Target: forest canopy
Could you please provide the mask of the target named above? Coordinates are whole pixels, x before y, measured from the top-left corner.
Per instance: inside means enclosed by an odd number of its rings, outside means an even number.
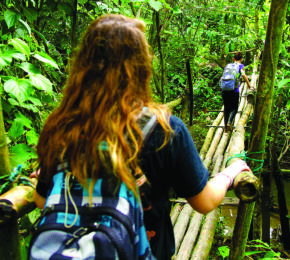
[[[259,52],[263,53],[268,17],[271,1],[261,0],[246,0],[242,1],[232,0],[211,1],[193,0],[182,1],[148,0],[139,1],[127,0],[101,1],[76,0],[5,0],[0,2],[0,80],[1,98],[5,127],[9,142],[10,164],[11,169],[21,163],[28,171],[36,156],[34,148],[37,143],[39,133],[47,116],[59,102],[68,72],[70,59],[86,26],[95,18],[108,13],[116,13],[141,19],[146,23],[147,29],[146,34],[153,56],[153,68],[152,89],[155,100],[164,103],[188,97],[190,90],[193,96],[191,110],[192,117],[189,117],[188,108],[181,104],[175,107],[173,112],[183,118],[190,126],[194,120],[197,129],[203,128],[202,133],[206,133],[205,125],[216,115],[206,113],[211,109],[220,109],[222,102],[218,83],[225,64],[232,61],[234,52],[240,50],[243,54],[246,73],[250,75],[253,64],[253,59]],[[288,123],[290,102],[289,98],[290,66],[289,61],[290,39],[289,33],[290,13],[288,6],[286,22],[283,31],[282,41],[275,84],[275,100],[281,93],[283,96],[282,109],[280,117],[281,125],[279,132],[279,149],[282,162],[289,147],[289,128]],[[190,79],[186,68],[186,63],[190,69]],[[204,137],[201,135],[196,137],[197,142]]]

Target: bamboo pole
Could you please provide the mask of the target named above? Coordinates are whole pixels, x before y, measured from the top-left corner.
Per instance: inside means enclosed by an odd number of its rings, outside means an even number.
[[[185,204],[185,205],[180,213],[178,218],[174,227],[175,241],[176,253],[178,250],[184,237],[185,232],[188,226],[189,221],[192,214],[194,212],[192,208],[189,204]]]
[[[245,202],[241,200],[239,204],[238,209],[237,216],[235,224],[232,238],[229,258],[230,260],[243,259],[245,247],[248,236],[249,231],[255,205],[255,201],[250,198],[253,197],[258,196],[258,192],[259,190],[258,185],[258,181],[255,180],[256,176],[251,176],[252,181],[256,188],[256,194],[252,193],[252,189],[248,187],[244,187],[242,186],[241,190],[247,191],[243,194],[247,194],[247,196],[243,196],[243,198],[249,198]],[[241,119],[239,121],[238,127],[240,130],[241,125],[245,124],[246,121],[253,110],[254,100],[254,96],[252,92],[249,94],[247,99],[248,103],[246,108],[243,114]],[[256,68],[255,66],[253,73],[251,85],[255,86],[257,82]],[[235,153],[239,153],[240,151],[235,150],[234,144],[231,148],[230,153],[234,154]],[[234,185],[235,187],[237,181],[245,176],[241,175],[236,178]],[[239,195],[239,191],[237,191],[236,195]]]
[[[245,94],[247,90],[247,85],[244,83],[242,83],[240,99],[238,110],[239,111],[243,111],[243,109],[245,106],[246,100],[246,96]],[[237,113],[235,117],[235,121],[233,122],[235,122],[234,126],[236,126],[236,125],[239,120],[241,116],[241,113]]]
[[[172,209],[170,213],[171,221],[173,226],[174,226],[177,219],[182,208],[182,207],[181,203],[176,203]]]
[[[214,127],[211,127],[209,130],[205,139],[205,141],[201,149],[199,154],[202,161],[203,160],[204,160],[205,155],[211,143],[211,141],[216,130]],[[223,113],[222,111],[214,121],[212,124],[214,126],[218,126],[220,123],[223,117]]]
[[[199,240],[194,250],[191,260],[206,260],[210,251],[215,233],[215,232],[219,217],[219,209],[216,209],[207,214],[207,217],[205,222],[203,225],[199,238]]]
[[[210,148],[209,148],[205,158],[203,161],[203,163],[205,166],[205,167],[209,169],[211,162],[212,164],[213,156],[218,146],[221,139],[221,137],[223,133],[223,129],[218,129],[216,132],[216,133],[211,145],[210,144]],[[228,135],[228,133],[225,134]]]
[[[35,207],[33,196],[34,189],[30,186],[21,185],[13,188],[8,191],[0,196],[0,202],[5,203],[8,205],[11,205],[12,210],[16,213],[17,217],[19,218],[28,213],[32,211]],[[5,223],[3,219],[7,219],[7,216],[1,214],[0,217],[0,223]],[[36,184],[36,179],[30,179],[33,184]]]
[[[197,212],[196,211],[191,219],[190,224],[182,242],[182,243],[178,251],[178,253],[174,259],[178,260],[182,260],[189,259],[190,256],[194,247],[194,245],[198,235],[200,226],[204,215]]]

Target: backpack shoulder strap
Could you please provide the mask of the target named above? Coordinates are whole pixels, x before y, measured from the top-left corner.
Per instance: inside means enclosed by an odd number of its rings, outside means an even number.
[[[141,129],[143,139],[143,143],[144,145],[147,141],[150,135],[153,131],[158,122],[155,114],[150,113],[147,107],[144,107],[142,111],[138,116],[137,121]]]

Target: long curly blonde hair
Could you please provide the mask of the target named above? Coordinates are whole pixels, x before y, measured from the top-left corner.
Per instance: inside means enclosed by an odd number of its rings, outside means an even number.
[[[136,122],[136,118],[141,111],[143,107],[148,107],[149,111],[155,114],[165,133],[164,145],[169,141],[172,130],[169,124],[169,110],[163,105],[159,105],[153,102],[150,88],[151,70],[151,57],[146,39],[144,34],[145,26],[142,21],[125,17],[121,15],[106,15],[94,21],[88,26],[72,62],[68,80],[65,87],[62,101],[59,107],[50,115],[46,121],[37,146],[39,167],[48,182],[52,179],[56,163],[65,159],[69,162],[73,175],[85,186],[89,177],[95,182],[98,178],[102,166],[107,167],[107,173],[122,181],[136,194],[136,187],[132,169],[138,168],[138,155],[143,142],[140,128]],[[105,142],[107,149],[97,149]]]

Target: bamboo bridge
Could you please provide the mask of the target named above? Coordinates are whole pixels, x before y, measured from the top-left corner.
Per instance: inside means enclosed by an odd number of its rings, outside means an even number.
[[[200,152],[200,156],[204,164],[213,176],[224,168],[228,161],[228,166],[236,160],[235,155],[241,153],[244,149],[244,139],[245,127],[249,117],[253,111],[254,93],[249,91],[245,83],[241,83],[241,97],[238,110],[241,112],[236,115],[233,132],[224,133],[223,112],[223,107],[209,129],[204,143]],[[206,215],[199,214],[193,210],[185,200],[178,199],[173,202],[171,214],[171,218],[174,229],[176,245],[176,253],[173,259],[179,260],[194,259],[198,260],[207,259],[210,252],[212,243],[220,216],[219,209],[214,210]],[[32,195],[33,193],[33,188],[29,186],[17,186],[0,196],[0,259],[15,260],[21,259],[18,229],[18,219],[35,209]],[[244,252],[240,245],[242,240],[247,238],[248,234],[243,227],[248,224],[244,223],[244,218],[248,211],[249,205],[253,204],[258,195],[258,182],[256,177],[250,172],[244,172],[236,178],[234,185],[234,190],[239,200],[238,211],[233,234],[229,259],[243,259]],[[256,87],[257,77],[257,73],[255,68],[251,77],[251,85]]]

